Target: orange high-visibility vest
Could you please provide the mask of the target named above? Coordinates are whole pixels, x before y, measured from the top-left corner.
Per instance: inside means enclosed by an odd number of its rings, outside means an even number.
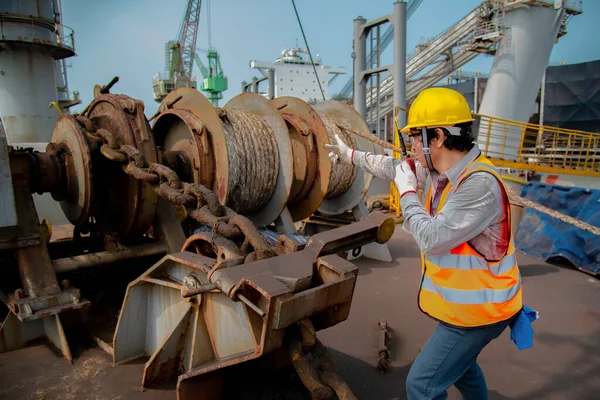
[[[493,175],[501,185],[506,200],[509,241],[507,252],[501,260],[488,260],[468,242],[458,245],[447,254],[440,256],[432,256],[421,253],[423,273],[418,296],[420,310],[441,322],[460,327],[477,327],[489,325],[506,320],[514,315],[522,309],[522,301],[521,278],[516,258],[515,249],[510,224],[510,210],[507,191],[499,174],[491,162],[481,154],[465,170],[459,178],[455,188],[449,181],[441,195],[436,215],[443,209],[444,205],[454,194],[462,182],[471,174],[478,171],[484,171]],[[423,195],[424,205],[431,216],[431,206],[434,190],[430,176]]]

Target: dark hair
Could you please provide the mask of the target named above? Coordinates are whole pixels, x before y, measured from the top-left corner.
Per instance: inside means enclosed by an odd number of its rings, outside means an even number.
[[[450,150],[457,150],[462,152],[471,150],[474,146],[474,145],[471,133],[472,129],[472,122],[467,122],[454,125],[461,128],[460,136],[456,136],[452,135],[444,128],[440,128],[445,134],[444,146]],[[438,137],[435,128],[427,129],[428,146],[432,140]]]

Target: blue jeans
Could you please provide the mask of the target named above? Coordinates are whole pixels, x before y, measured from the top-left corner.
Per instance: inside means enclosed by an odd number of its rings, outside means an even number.
[[[440,323],[435,330],[414,362],[408,374],[406,384],[408,400],[435,400],[447,398],[447,390],[451,385],[455,385],[463,395],[463,399],[476,400],[484,400],[488,398],[486,382],[482,371],[477,362],[477,357],[486,345],[501,334],[510,323],[512,318],[501,323],[488,327],[465,329],[453,327]]]

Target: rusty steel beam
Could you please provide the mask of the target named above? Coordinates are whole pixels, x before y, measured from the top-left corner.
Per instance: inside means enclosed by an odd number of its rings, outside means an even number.
[[[341,393],[349,392],[337,375],[331,359],[316,338],[315,331],[335,325],[347,318],[359,269],[336,254],[347,247],[346,242],[360,245],[389,239],[389,221],[382,213],[375,214],[358,222],[314,236],[310,244],[301,250],[243,264],[243,259],[238,252],[231,251],[231,241],[213,239],[210,234],[199,234],[189,239],[183,247],[186,251],[167,255],[128,286],[114,337],[113,362],[118,364],[149,355],[142,381],[143,386],[154,385],[180,374],[178,380],[179,398],[186,398],[197,390],[216,390],[206,376],[228,367],[261,357],[282,348],[289,329],[298,329],[298,346],[290,353],[299,368],[312,376],[306,381],[316,396],[325,398],[334,391]],[[305,347],[322,360],[316,374],[309,371],[301,353]],[[315,382],[327,380],[326,386]],[[351,392],[343,398],[352,399]]]
[[[166,245],[161,241],[158,242],[129,247],[119,251],[113,252],[106,251],[63,258],[52,261],[53,266],[55,273],[63,273],[81,269],[88,268],[100,265],[107,265],[119,262],[153,256],[164,255],[166,252]]]

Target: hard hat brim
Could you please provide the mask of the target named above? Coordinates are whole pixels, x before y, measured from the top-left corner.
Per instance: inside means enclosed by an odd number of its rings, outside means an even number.
[[[453,126],[457,124],[468,122],[473,122],[475,121],[474,117],[469,119],[459,120],[448,125],[436,124],[431,125],[431,127],[434,127]],[[419,124],[408,124],[403,128],[399,131],[405,133],[409,131],[410,129],[415,128],[423,128],[423,125]],[[430,126],[425,125],[426,128],[429,128]]]

